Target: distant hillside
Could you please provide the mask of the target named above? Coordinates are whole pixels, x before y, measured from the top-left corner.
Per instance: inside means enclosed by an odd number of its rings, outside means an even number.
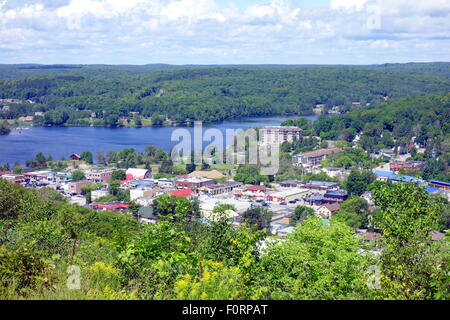
[[[287,115],[300,115],[311,114],[315,104],[325,104],[326,108],[341,106],[348,110],[352,108],[352,102],[359,102],[363,105],[380,103],[387,99],[436,93],[450,92],[450,80],[433,74],[438,69],[432,66],[415,66],[415,70],[429,70],[424,73],[405,71],[412,66],[374,66],[370,67],[332,66],[271,66],[207,67],[156,65],[139,66],[61,65],[48,66],[30,65],[0,66],[0,74],[10,69],[11,73],[35,74],[31,76],[0,80],[0,98],[32,100],[35,104],[24,104],[0,112],[0,118],[11,119],[44,111],[45,115],[37,124],[54,125],[86,125],[89,114],[96,111],[98,121],[103,121],[106,126],[117,126],[119,116],[128,116],[130,112],[139,112],[142,117],[165,115],[177,122],[193,120],[215,121],[246,116]]]

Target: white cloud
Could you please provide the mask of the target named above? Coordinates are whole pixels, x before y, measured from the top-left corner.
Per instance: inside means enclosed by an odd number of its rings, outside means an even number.
[[[370,63],[383,59],[406,58],[409,51],[412,57],[422,56],[431,59],[448,54],[448,40],[450,36],[450,0],[416,0],[413,5],[406,0],[330,0],[329,6],[311,6],[301,9],[291,0],[277,0],[253,2],[242,8],[209,0],[31,0],[0,1],[0,59],[4,62],[50,62],[49,57],[59,59],[63,62],[96,62],[95,53],[103,59],[118,63],[145,63],[158,62],[181,63],[256,63],[260,62],[281,63],[345,63],[354,62],[354,57],[360,57]]]

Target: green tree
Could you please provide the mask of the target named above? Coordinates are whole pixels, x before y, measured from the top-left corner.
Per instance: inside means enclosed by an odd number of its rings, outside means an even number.
[[[257,230],[264,230],[264,229],[268,232],[270,232],[270,225],[273,213],[268,209],[264,207],[257,207],[255,208],[251,208],[245,211],[242,215],[243,221],[246,223],[251,227],[255,226]]]
[[[304,299],[353,299],[360,298],[365,284],[364,280],[366,264],[366,258],[358,252],[362,240],[352,234],[352,230],[345,225],[338,222],[333,223],[329,226],[324,226],[320,218],[314,217],[309,217],[290,234],[285,242],[270,245],[266,253],[262,255],[262,270],[257,270],[260,274],[259,284],[266,292],[266,298],[277,299],[291,299],[295,300]]]
[[[126,179],[126,172],[123,170],[116,170],[112,172],[112,174],[111,179],[113,180],[122,181]]]
[[[356,169],[352,169],[345,183],[345,188],[350,194],[359,196],[363,194],[364,192],[368,190],[368,186],[375,180],[375,176],[372,172]]]
[[[311,207],[303,206],[297,206],[292,217],[292,220],[291,225],[295,226],[298,222],[302,222],[307,218],[315,215],[315,211]]]
[[[82,160],[89,164],[93,164],[93,157],[92,152],[88,151],[84,151],[81,155],[81,160]]]
[[[442,204],[433,200],[424,189],[411,183],[400,183],[394,184],[376,183],[372,190],[375,204],[381,208],[380,212],[374,219],[375,226],[379,228],[383,235],[381,244],[382,248],[380,259],[381,275],[381,289],[374,293],[377,298],[390,299],[446,299],[450,297],[448,286],[449,259],[448,254],[440,254],[444,247],[431,243],[431,232],[437,224],[439,214],[442,210]]]
[[[73,171],[72,171],[71,175],[71,179],[75,181],[79,181],[87,179],[86,178],[86,177],[83,171],[79,170],[75,170]]]
[[[6,135],[10,133],[11,131],[9,124],[5,119],[1,124],[0,122],[0,135]]]

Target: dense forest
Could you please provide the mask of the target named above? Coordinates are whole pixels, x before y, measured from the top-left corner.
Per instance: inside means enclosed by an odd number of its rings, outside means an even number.
[[[316,104],[323,104],[328,108],[335,106],[343,106],[350,111],[353,102],[360,102],[362,106],[378,104],[386,100],[409,96],[434,93],[445,93],[450,91],[450,81],[446,78],[450,64],[444,64],[363,66],[354,67],[346,66],[190,66],[151,65],[145,66],[48,66],[32,65],[0,66],[0,99],[19,99],[23,103],[11,104],[9,109],[0,111],[0,119],[13,119],[41,112],[33,121],[38,125],[88,125],[121,126],[120,117],[129,117],[133,111],[136,125],[142,124],[142,118],[152,118],[151,124],[161,124],[168,119],[177,123],[185,123],[191,120],[216,121],[246,116],[289,115],[311,115]],[[95,120],[90,119],[95,111]]]
[[[428,162],[422,176],[426,179],[439,179],[448,181],[450,177],[450,94],[431,94],[390,100],[377,105],[370,106],[344,114],[331,117],[321,117],[313,123],[309,122],[304,117],[297,120],[290,119],[282,124],[287,126],[292,125],[302,128],[305,135],[316,135],[325,140],[341,140],[355,143],[365,151],[369,153],[378,152],[383,149],[393,149],[399,154],[411,153],[411,160],[420,160]],[[352,163],[352,153],[356,155],[356,149],[352,148],[352,152],[342,152],[332,156],[330,160],[345,154],[345,159],[339,159],[344,163]],[[418,146],[426,150],[422,153],[418,153],[416,148],[407,147],[407,143],[413,141]],[[355,160],[363,161],[367,155],[363,156],[364,153],[357,155]],[[308,149],[299,148],[299,151],[308,151]],[[286,147],[304,147],[303,145]],[[342,166],[335,162],[334,166]]]

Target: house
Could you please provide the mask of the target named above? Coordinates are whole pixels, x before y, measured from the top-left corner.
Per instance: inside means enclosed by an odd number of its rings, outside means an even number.
[[[115,201],[117,202],[94,202],[90,204],[90,207],[95,210],[122,210],[129,209],[130,207],[129,203],[121,202]]]
[[[363,104],[360,102],[352,102],[352,106],[360,106]]]
[[[224,176],[220,171],[216,170],[212,170],[210,171],[195,171],[189,174],[188,173],[188,177],[195,177],[211,179],[217,180],[225,178],[224,177]]]
[[[271,126],[269,127],[264,127],[260,129],[260,142],[267,145],[270,144],[281,144],[284,142],[292,142],[301,139],[302,131],[300,128],[291,126],[292,127],[284,126]]]
[[[25,183],[26,180],[24,175],[10,174],[5,174],[1,176],[1,178],[8,181],[13,184],[18,184]]]
[[[71,154],[69,158],[72,160],[79,161],[81,160],[81,156],[79,154],[73,153],[75,154]]]
[[[134,201],[140,198],[147,197],[155,197],[156,195],[160,190],[157,186],[153,187],[147,188],[149,187],[133,189],[130,190],[130,200],[133,201]]]
[[[175,186],[178,188],[189,188],[193,190],[216,184],[214,183],[216,182],[212,179],[203,178],[199,177],[181,177],[175,181]]]
[[[320,216],[322,218],[329,219],[331,218],[333,213],[339,210],[340,206],[338,203],[333,203],[331,204],[326,204],[321,206],[316,210],[316,214]]]
[[[140,207],[137,215],[139,224],[140,223],[155,224],[159,219],[154,213],[153,208],[149,207]]]
[[[87,185],[91,184],[91,181],[87,180],[80,180],[82,181],[78,181],[70,182],[68,185],[68,193],[73,195],[76,194],[81,194],[82,192],[83,187],[87,186]]]
[[[187,197],[187,198],[191,197],[193,193],[192,190],[188,189],[183,189],[179,190],[175,190],[169,194],[175,197]]]
[[[33,122],[34,117],[32,116],[27,116],[23,117],[19,117],[18,119],[19,121],[28,122]]]
[[[337,177],[342,176],[347,174],[346,170],[342,168],[335,168],[330,167],[322,169],[323,172],[332,177]]]
[[[96,201],[98,199],[102,197],[107,196],[109,195],[109,191],[105,190],[94,190],[92,191],[91,192],[91,199],[92,201]]]
[[[310,165],[317,165],[329,155],[333,153],[342,151],[342,149],[340,148],[324,148],[326,149],[321,149],[313,151],[302,153],[298,155],[293,156],[293,162],[297,164]]]
[[[92,181],[96,183],[107,183],[111,180],[112,176],[112,173],[116,170],[111,168],[106,168],[108,169],[102,169],[100,170],[96,169],[90,170],[86,172],[86,179]]]
[[[394,151],[391,149],[383,149],[379,151],[380,155],[383,156],[388,157],[390,158],[395,157],[395,151]]]
[[[40,117],[44,116],[44,112],[35,112],[35,116],[42,116]]]
[[[151,173],[150,171],[146,169],[134,168],[128,168],[126,172],[126,178],[127,180],[131,180],[146,179],[151,177]]]
[[[392,161],[389,163],[390,171],[398,171],[403,169],[408,170],[418,171],[422,170],[425,166],[425,161]]]

